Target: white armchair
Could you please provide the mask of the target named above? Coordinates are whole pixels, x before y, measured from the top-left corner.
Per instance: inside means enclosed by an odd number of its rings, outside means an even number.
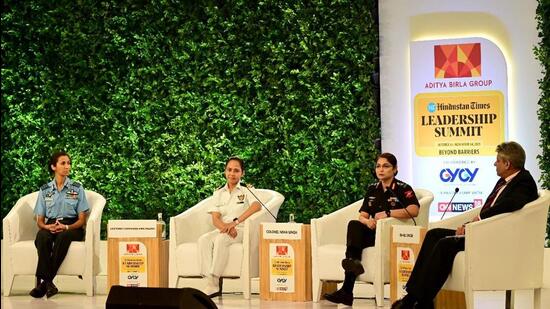
[[[10,296],[14,279],[17,275],[35,275],[38,259],[37,250],[34,243],[38,229],[35,217],[33,212],[39,192],[34,192],[19,199],[15,205],[3,220],[3,227],[4,247],[2,251],[3,255],[2,259],[4,264],[4,296]],[[72,242],[65,258],[56,275],[65,275],[82,276],[87,296],[93,296],[95,277],[99,268],[99,248],[101,220],[102,214],[106,201],[104,197],[95,192],[86,190],[86,196],[90,209],[85,227],[85,240]]]
[[[344,272],[341,266],[341,260],[345,258],[347,226],[350,220],[356,220],[363,200],[356,202],[323,217],[311,220],[312,272],[312,286],[313,298],[314,302],[319,302],[322,285],[322,281],[344,281]],[[389,259],[390,249],[390,227],[397,224],[402,225],[412,225],[413,221],[409,219],[386,218],[377,221],[375,246],[363,250],[362,257],[362,263],[366,271],[356,279],[373,285],[377,306],[383,306],[384,292],[384,284],[389,283],[390,273]],[[416,188],[415,192],[420,204],[420,210],[418,215],[415,219],[418,225],[427,227],[429,218],[429,209],[434,197],[430,191]]]
[[[550,201],[550,190],[539,191],[539,198],[516,211],[499,215],[466,225],[465,250],[457,254],[453,263],[452,271],[442,289],[465,292],[467,309],[474,308],[474,293],[480,291],[502,291],[511,290],[515,292],[521,292],[528,291],[526,296],[517,297],[526,299],[531,305],[521,305],[515,308],[532,307],[534,290],[542,286],[542,280],[546,223]],[[466,222],[470,221],[480,213],[480,207],[451,218],[430,224],[430,228],[447,228],[454,229]]]
[[[211,220],[211,215],[207,213],[213,200],[209,197],[175,217],[170,218],[169,270],[169,287],[178,287],[179,277],[196,278],[201,277],[199,260],[198,241],[199,237],[208,232],[214,230]],[[244,221],[243,242],[230,245],[229,259],[222,278],[241,278],[243,295],[245,299],[250,299],[250,291],[251,279],[259,276],[259,228],[261,222],[275,222],[274,218],[263,207],[260,211],[254,214]],[[256,194],[274,216],[277,216],[280,207],[284,200],[284,196],[275,191],[263,189],[256,189]]]

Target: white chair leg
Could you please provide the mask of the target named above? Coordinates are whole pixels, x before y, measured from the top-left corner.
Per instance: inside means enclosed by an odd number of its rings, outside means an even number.
[[[537,309],[550,308],[550,289],[548,288],[540,288],[535,290],[535,309]]]
[[[169,274],[169,287],[172,288],[177,288],[179,277],[177,274]]]
[[[375,294],[376,306],[380,307],[384,306],[384,284],[381,282],[377,282],[375,283],[374,284],[374,292]]]
[[[514,309],[533,309],[535,304],[534,305],[535,297],[535,292],[532,288],[531,290],[512,290],[511,308]]]
[[[322,285],[322,281],[320,280],[312,280],[312,298],[314,302],[319,302]]]
[[[14,276],[15,275],[6,273],[5,275],[4,273],[4,284],[3,288],[4,296],[10,296],[14,279]]]
[[[96,276],[84,275],[83,274],[82,279],[85,285],[86,295],[89,296],[93,296],[94,294],[94,277]]]
[[[473,301],[473,307],[468,307],[468,309],[472,308],[473,309],[496,308],[505,308],[506,302],[506,291],[472,291]],[[468,300],[466,300],[467,304],[468,306]]]
[[[251,287],[251,278],[241,278],[241,279],[243,282],[243,295],[244,299],[250,299],[250,297],[251,291],[250,293]]]

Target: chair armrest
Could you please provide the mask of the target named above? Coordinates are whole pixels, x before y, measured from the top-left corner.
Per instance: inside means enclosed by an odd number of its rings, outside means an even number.
[[[362,199],[345,207],[316,219],[311,219],[312,245],[319,246],[329,244],[345,244],[346,242],[347,227],[349,221],[358,219],[359,211],[363,201]]]
[[[472,289],[479,290],[489,289],[496,290],[509,290],[515,287],[523,289],[540,287],[542,283],[542,269],[544,254],[544,240],[548,206],[543,204],[532,207],[525,207],[515,212],[502,214],[466,225],[466,235],[465,248],[467,269],[476,276],[470,276]],[[490,287],[488,287],[486,278],[492,278]]]
[[[375,253],[378,258],[377,260],[378,266],[381,270],[379,273],[385,276],[379,279],[382,280],[386,275],[389,275],[390,263],[390,259],[391,231],[391,227],[395,225],[414,225],[413,219],[397,218],[391,217],[378,220],[376,227],[375,244],[374,249]]]
[[[277,216],[279,209],[284,201],[284,197],[279,193],[274,191],[264,189],[260,189],[257,191],[261,194],[269,194],[270,198],[266,201],[265,206],[270,210],[271,215],[263,206],[259,211],[252,215],[244,221],[243,240],[243,253],[242,272],[241,276],[245,278],[253,278],[259,276],[259,259],[260,227],[261,223],[268,222],[276,222],[276,220],[271,214]]]
[[[36,217],[33,212],[34,205],[38,196],[38,192],[34,192],[19,199],[3,220],[2,222],[3,226],[3,238],[7,245],[13,244],[19,241],[31,240],[35,239],[38,228],[36,221]]]
[[[439,221],[429,223],[429,229],[438,228],[442,228],[455,229],[463,224],[471,221],[478,216],[481,209],[481,207],[478,207],[467,211],[461,214]]]
[[[198,238],[204,234],[214,229],[211,219],[211,215],[207,213],[211,198],[203,200],[197,204],[178,215],[170,218],[170,232],[169,237],[171,245],[176,246],[183,243],[192,242],[197,242]]]

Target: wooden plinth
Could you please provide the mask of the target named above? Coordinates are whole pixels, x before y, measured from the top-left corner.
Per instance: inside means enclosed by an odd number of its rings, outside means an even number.
[[[465,295],[463,292],[457,291],[441,290],[437,295],[435,302],[435,308],[440,309],[466,309]]]
[[[260,298],[263,300],[274,301],[296,301],[303,302],[312,300],[311,279],[311,237],[310,226],[304,224],[301,231],[302,235],[301,240],[277,239],[264,239],[262,227],[260,230],[260,238],[261,242],[260,249]],[[280,243],[289,244],[293,248],[295,256],[294,274],[295,282],[295,291],[292,293],[274,292],[270,291],[270,272],[271,270],[269,248],[271,243]]]
[[[392,304],[399,298],[397,285],[398,279],[398,268],[397,259],[398,261],[397,252],[398,247],[410,248],[414,253],[415,262],[418,257],[418,254],[420,250],[422,243],[426,233],[426,229],[422,228],[420,231],[420,237],[418,243],[410,243],[394,242],[393,237],[391,241],[390,256],[390,300]],[[411,267],[411,272],[414,265],[414,262]],[[393,226],[391,230],[393,236]],[[411,229],[417,227],[411,227]]]
[[[159,237],[141,238],[130,238],[108,238],[108,264],[108,290],[110,290],[111,286],[119,284],[119,257],[120,259],[119,246],[119,242],[141,242],[147,247],[147,287],[168,287],[168,257],[169,241]]]

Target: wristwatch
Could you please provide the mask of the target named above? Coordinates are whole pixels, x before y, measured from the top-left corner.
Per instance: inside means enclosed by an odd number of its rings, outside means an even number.
[[[389,210],[385,210],[385,214],[386,212],[387,217],[391,217],[391,211],[388,209]]]

